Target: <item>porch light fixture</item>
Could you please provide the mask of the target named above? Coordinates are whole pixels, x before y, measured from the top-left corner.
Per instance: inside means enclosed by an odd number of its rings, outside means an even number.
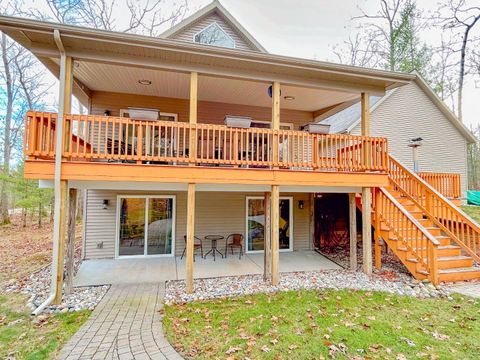
[[[152,84],[152,81],[145,79],[142,79],[138,80],[138,82],[139,84],[147,86]]]
[[[285,97],[284,95],[284,100],[291,101],[295,100],[295,97],[290,95],[286,95]]]
[[[104,199],[103,202],[103,209],[105,210],[107,209],[109,204],[109,200],[108,199]]]
[[[303,200],[299,200],[298,203],[298,208],[300,209],[304,209],[304,202]]]

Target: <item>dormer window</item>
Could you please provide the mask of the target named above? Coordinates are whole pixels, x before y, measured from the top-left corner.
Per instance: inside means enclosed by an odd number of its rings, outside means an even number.
[[[194,42],[204,44],[222,47],[231,48],[235,48],[235,41],[215,22],[214,22],[196,34],[194,36]]]

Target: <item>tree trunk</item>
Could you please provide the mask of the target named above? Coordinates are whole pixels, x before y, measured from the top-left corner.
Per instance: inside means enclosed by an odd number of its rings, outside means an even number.
[[[75,234],[77,199],[77,189],[69,189],[69,208],[68,227],[68,231],[66,251],[66,262],[65,287],[64,287],[66,295],[70,294],[73,289],[74,263],[75,249]]]
[[[41,202],[39,202],[38,207],[38,227],[41,228],[42,226],[42,213],[43,207]]]
[[[50,199],[50,222],[51,224],[54,220],[54,199],[52,196]]]
[[[5,73],[7,100],[4,124],[3,155],[3,173],[5,177],[2,180],[0,192],[0,224],[6,224],[10,223],[10,219],[8,211],[8,191],[7,187],[8,185],[7,178],[9,174],[9,163],[11,150],[10,137],[11,126],[13,106],[13,87],[10,70],[10,65],[7,53],[7,42],[5,33],[1,33],[1,46],[3,69]]]

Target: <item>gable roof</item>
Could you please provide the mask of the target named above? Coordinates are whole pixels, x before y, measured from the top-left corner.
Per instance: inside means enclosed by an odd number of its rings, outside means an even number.
[[[237,31],[244,41],[254,49],[260,52],[267,53],[267,51],[244,27],[222,6],[218,0],[215,0],[208,5],[161,34],[160,37],[167,39],[171,38],[193,24],[205,18],[214,13],[216,13],[226,21],[233,29]]]
[[[330,126],[331,132],[340,133],[348,133],[361,123],[360,102],[357,101],[345,108],[340,108],[341,105],[331,110],[327,116],[328,117],[323,116],[316,119],[320,124],[329,124]],[[414,72],[415,77],[414,81],[419,87],[430,99],[443,114],[466,139],[468,143],[473,143],[477,141],[477,139],[466,126],[462,123],[436,94],[425,81],[420,74]],[[388,100],[388,98],[398,89],[394,89],[387,92],[383,97],[373,96],[370,97],[370,104],[372,113],[377,109],[379,105]]]

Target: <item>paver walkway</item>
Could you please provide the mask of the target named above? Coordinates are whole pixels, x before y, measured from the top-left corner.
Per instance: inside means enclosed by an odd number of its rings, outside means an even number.
[[[141,284],[113,285],[93,312],[88,320],[70,340],[62,350],[59,359],[123,359],[127,360],[158,359],[178,360],[182,358],[167,341],[163,334],[160,310],[163,305],[162,301],[164,296],[165,288],[164,283],[157,283],[153,284]]]
[[[469,281],[465,282],[461,282],[452,284],[449,287],[450,290],[456,292],[460,294],[478,298],[480,298],[480,281]]]

